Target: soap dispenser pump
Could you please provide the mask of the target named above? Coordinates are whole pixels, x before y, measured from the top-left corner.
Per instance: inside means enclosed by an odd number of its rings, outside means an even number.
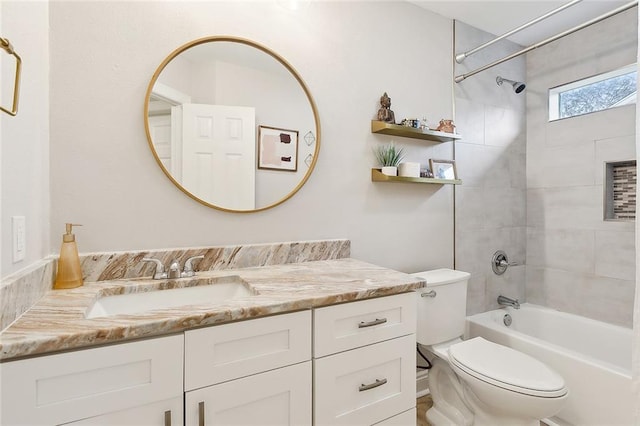
[[[69,289],[79,287],[83,285],[82,273],[75,236],[72,232],[74,226],[82,226],[77,224],[66,223],[66,232],[63,236],[63,241],[61,246],[54,289]]]

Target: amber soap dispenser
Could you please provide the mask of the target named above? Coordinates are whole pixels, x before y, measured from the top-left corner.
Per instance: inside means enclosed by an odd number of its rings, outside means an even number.
[[[66,232],[63,236],[63,240],[60,251],[60,255],[58,261],[57,272],[54,285],[54,289],[69,289],[79,287],[83,285],[82,273],[75,236],[72,232],[74,226],[82,226],[76,224],[66,223]]]

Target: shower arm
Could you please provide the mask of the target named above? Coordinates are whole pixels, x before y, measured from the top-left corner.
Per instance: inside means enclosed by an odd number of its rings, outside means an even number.
[[[633,7],[638,4],[638,0],[635,0],[577,26],[530,46],[501,59],[495,61],[468,73],[455,76],[454,80],[456,83],[460,83],[467,78],[507,61],[515,58],[554,41],[594,24]]]
[[[504,39],[533,25],[541,21],[582,1],[583,0],[574,0],[537,18],[531,21],[509,31],[475,48],[463,53],[457,54],[455,58],[457,63],[461,63],[468,57],[487,47],[488,47],[499,41]]]

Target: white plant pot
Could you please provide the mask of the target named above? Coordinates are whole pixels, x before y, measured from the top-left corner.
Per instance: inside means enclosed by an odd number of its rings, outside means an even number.
[[[397,167],[393,166],[384,166],[386,167],[382,167],[381,172],[386,175],[391,176],[397,176]]]

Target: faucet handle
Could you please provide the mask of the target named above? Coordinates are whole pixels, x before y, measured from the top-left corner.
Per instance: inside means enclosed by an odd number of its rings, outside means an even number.
[[[500,275],[504,274],[509,266],[516,266],[519,264],[516,262],[510,262],[505,252],[501,250],[497,250],[493,255],[491,263],[492,269],[495,274]]]
[[[145,262],[151,262],[155,263],[156,267],[154,272],[153,279],[163,279],[167,278],[167,274],[164,269],[164,266],[160,260],[152,258],[143,258],[142,261]]]
[[[193,261],[195,260],[199,260],[204,258],[204,255],[197,255],[199,256],[194,256],[189,258],[185,261],[184,268],[181,274],[181,277],[191,277],[195,275],[195,272],[193,268]]]

